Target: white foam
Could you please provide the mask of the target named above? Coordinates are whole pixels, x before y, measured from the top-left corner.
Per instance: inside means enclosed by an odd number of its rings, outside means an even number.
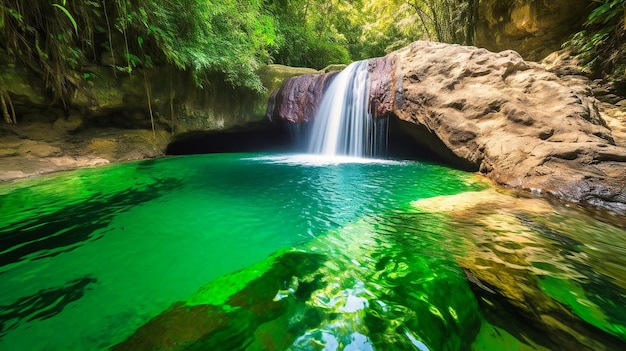
[[[380,159],[334,155],[335,156],[312,154],[290,154],[288,155],[281,155],[261,156],[246,159],[249,160],[258,161],[275,164],[297,165],[312,166],[324,166],[344,164],[378,164],[401,165],[407,162],[403,161]]]

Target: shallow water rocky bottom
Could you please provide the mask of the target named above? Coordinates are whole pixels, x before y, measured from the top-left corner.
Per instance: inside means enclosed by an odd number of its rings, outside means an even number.
[[[324,159],[298,155],[248,154],[223,154],[165,158],[88,169],[1,184],[0,195],[0,281],[7,291],[0,296],[0,349],[57,350],[396,350],[618,350],[626,347],[626,275],[625,266],[626,232],[623,218],[603,212],[594,212],[496,188],[473,175],[433,164],[392,160]]]

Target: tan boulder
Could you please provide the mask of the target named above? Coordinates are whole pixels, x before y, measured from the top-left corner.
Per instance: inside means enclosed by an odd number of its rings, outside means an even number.
[[[595,99],[589,96],[590,89],[580,80],[564,80],[537,63],[525,61],[514,50],[497,53],[473,47],[419,41],[381,58],[369,60],[370,80],[370,108],[376,117],[391,116],[392,126],[402,129],[424,148],[432,150],[447,162],[457,167],[481,172],[500,184],[537,193],[547,193],[562,199],[608,208],[626,214],[626,148],[615,142],[615,137],[598,111]],[[304,91],[298,82],[308,86],[312,80],[324,80],[325,75],[295,77],[282,87],[292,87],[278,94],[270,104],[277,104],[267,115],[275,120],[298,122],[310,119],[315,106],[298,106],[301,102],[314,103],[320,99],[303,99],[302,95],[293,92]]]
[[[465,162],[469,169],[477,169],[500,184],[539,193],[547,192],[560,198],[603,206],[626,214],[626,148],[617,146],[610,130],[598,112],[595,101],[581,85],[572,86],[538,64],[526,61],[513,51],[495,53],[477,48],[426,42],[418,42],[391,54],[396,57],[397,67],[396,75],[401,76],[402,83],[396,94],[394,114],[400,119],[423,127],[420,134],[440,141],[451,154],[434,150],[457,164]]]

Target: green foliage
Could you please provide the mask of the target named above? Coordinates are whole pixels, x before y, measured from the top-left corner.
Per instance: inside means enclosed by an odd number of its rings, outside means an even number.
[[[598,24],[603,25],[613,25],[617,22],[616,19],[619,20],[619,16],[623,13],[624,9],[624,4],[623,0],[593,0],[600,5],[592,11],[588,17],[586,24],[589,25],[594,25]]]
[[[563,46],[573,48],[579,59],[583,64],[583,69],[586,73],[594,75],[603,73],[617,72],[618,61],[624,56],[626,50],[623,43],[626,17],[626,6],[623,0],[594,0],[595,7],[590,13],[585,23],[585,29],[573,35]]]
[[[415,40],[431,40],[454,43],[469,44],[473,42],[475,15],[477,10],[478,0],[358,0],[348,2],[336,0],[332,1],[326,0],[322,2],[331,4],[317,11],[329,28],[337,32],[337,42],[348,49],[351,59],[358,60],[373,57],[382,56],[389,52],[404,46]],[[312,17],[312,11],[309,6],[308,17]]]
[[[275,0],[266,2],[265,8],[276,20],[276,32],[277,38],[276,45],[270,53],[275,62],[288,65],[309,67],[320,69],[332,63],[349,63],[350,59],[346,45],[345,37],[340,33],[335,25],[338,21],[338,1],[332,0],[313,1],[309,0],[295,0],[289,1]]]
[[[19,0],[0,0],[0,45],[14,56],[25,62],[46,79],[60,98],[69,93],[73,82],[68,81],[65,72],[68,68],[80,69],[80,66],[91,61],[99,61],[103,53],[109,52],[115,69],[131,73],[134,69],[169,62],[184,70],[190,70],[198,85],[207,84],[216,74],[234,85],[242,85],[259,91],[263,89],[255,71],[261,65],[271,62],[270,51],[275,49],[280,40],[276,27],[276,19],[264,11],[262,2],[257,0],[170,0],[155,2],[143,0],[90,0],[55,3],[51,4],[44,1],[26,2]]]
[[[19,61],[27,64],[44,79],[60,98],[70,94],[78,83],[71,80],[68,69],[81,70],[83,66],[95,63],[111,65],[113,70],[132,74],[136,69],[169,63],[190,72],[200,87],[219,79],[258,91],[264,90],[256,73],[261,65],[273,62],[320,69],[332,63],[348,63],[352,60],[379,56],[419,38],[464,43],[470,41],[465,34],[466,14],[474,0],[356,0],[349,2],[337,0],[174,0],[153,1],[143,0],[116,0],[46,1],[0,0],[0,46]]]
[[[62,11],[68,18],[71,22],[74,28],[76,33],[78,34],[78,29],[76,21],[66,8],[62,5],[58,4],[52,4],[52,6]]]
[[[472,19],[473,8],[477,5],[477,1],[465,0],[406,0],[405,2],[410,5],[417,14],[425,33],[429,39],[442,42],[468,44],[472,41],[472,32],[466,28],[472,25],[471,19]]]

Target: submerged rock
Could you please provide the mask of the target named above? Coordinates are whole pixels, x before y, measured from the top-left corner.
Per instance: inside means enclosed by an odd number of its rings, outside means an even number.
[[[114,346],[111,350],[222,350],[241,349],[246,346],[252,349],[272,349],[270,345],[286,346],[294,340],[293,330],[289,329],[295,321],[278,318],[299,303],[298,299],[286,300],[277,297],[277,291],[290,288],[289,283],[294,277],[302,277],[318,269],[324,261],[324,256],[293,251],[281,251],[261,262],[244,270],[219,278],[203,287],[187,301],[175,303],[167,310],[152,319],[124,341]],[[295,295],[308,298],[305,283],[292,289]]]
[[[473,47],[419,41],[384,57],[369,61],[370,80],[370,109],[376,117],[391,116],[403,130],[425,148],[432,150],[447,162],[460,168],[481,172],[500,184],[539,193],[546,193],[568,200],[607,208],[626,215],[626,150],[617,141],[600,114],[585,84],[570,84],[536,63],[525,61],[513,50],[496,53]],[[326,79],[320,75],[291,78],[276,95],[267,114],[271,119],[298,122],[312,118],[316,106],[298,106],[301,99],[301,82]],[[306,103],[314,103],[320,99],[308,98]]]
[[[461,270],[446,253],[433,254],[428,241],[419,236],[420,231],[412,216],[393,215],[389,228],[407,229],[394,236],[387,230],[367,221],[360,221],[317,238],[303,251],[283,250],[248,268],[219,278],[206,285],[185,302],[179,302],[137,329],[134,334],[111,349],[116,350],[316,350],[393,350],[400,349],[461,350],[474,342],[481,323],[478,306]]]
[[[574,209],[568,209],[544,199],[491,189],[478,192],[424,199],[413,202],[413,207],[431,215],[446,214],[441,221],[463,234],[466,250],[465,255],[457,257],[457,262],[463,267],[485,317],[491,324],[501,327],[520,340],[528,340],[553,350],[610,350],[623,349],[626,345],[624,297],[621,293],[626,289],[626,277],[619,252],[621,244],[610,245],[624,236],[625,230]],[[511,323],[512,319],[526,323]]]

